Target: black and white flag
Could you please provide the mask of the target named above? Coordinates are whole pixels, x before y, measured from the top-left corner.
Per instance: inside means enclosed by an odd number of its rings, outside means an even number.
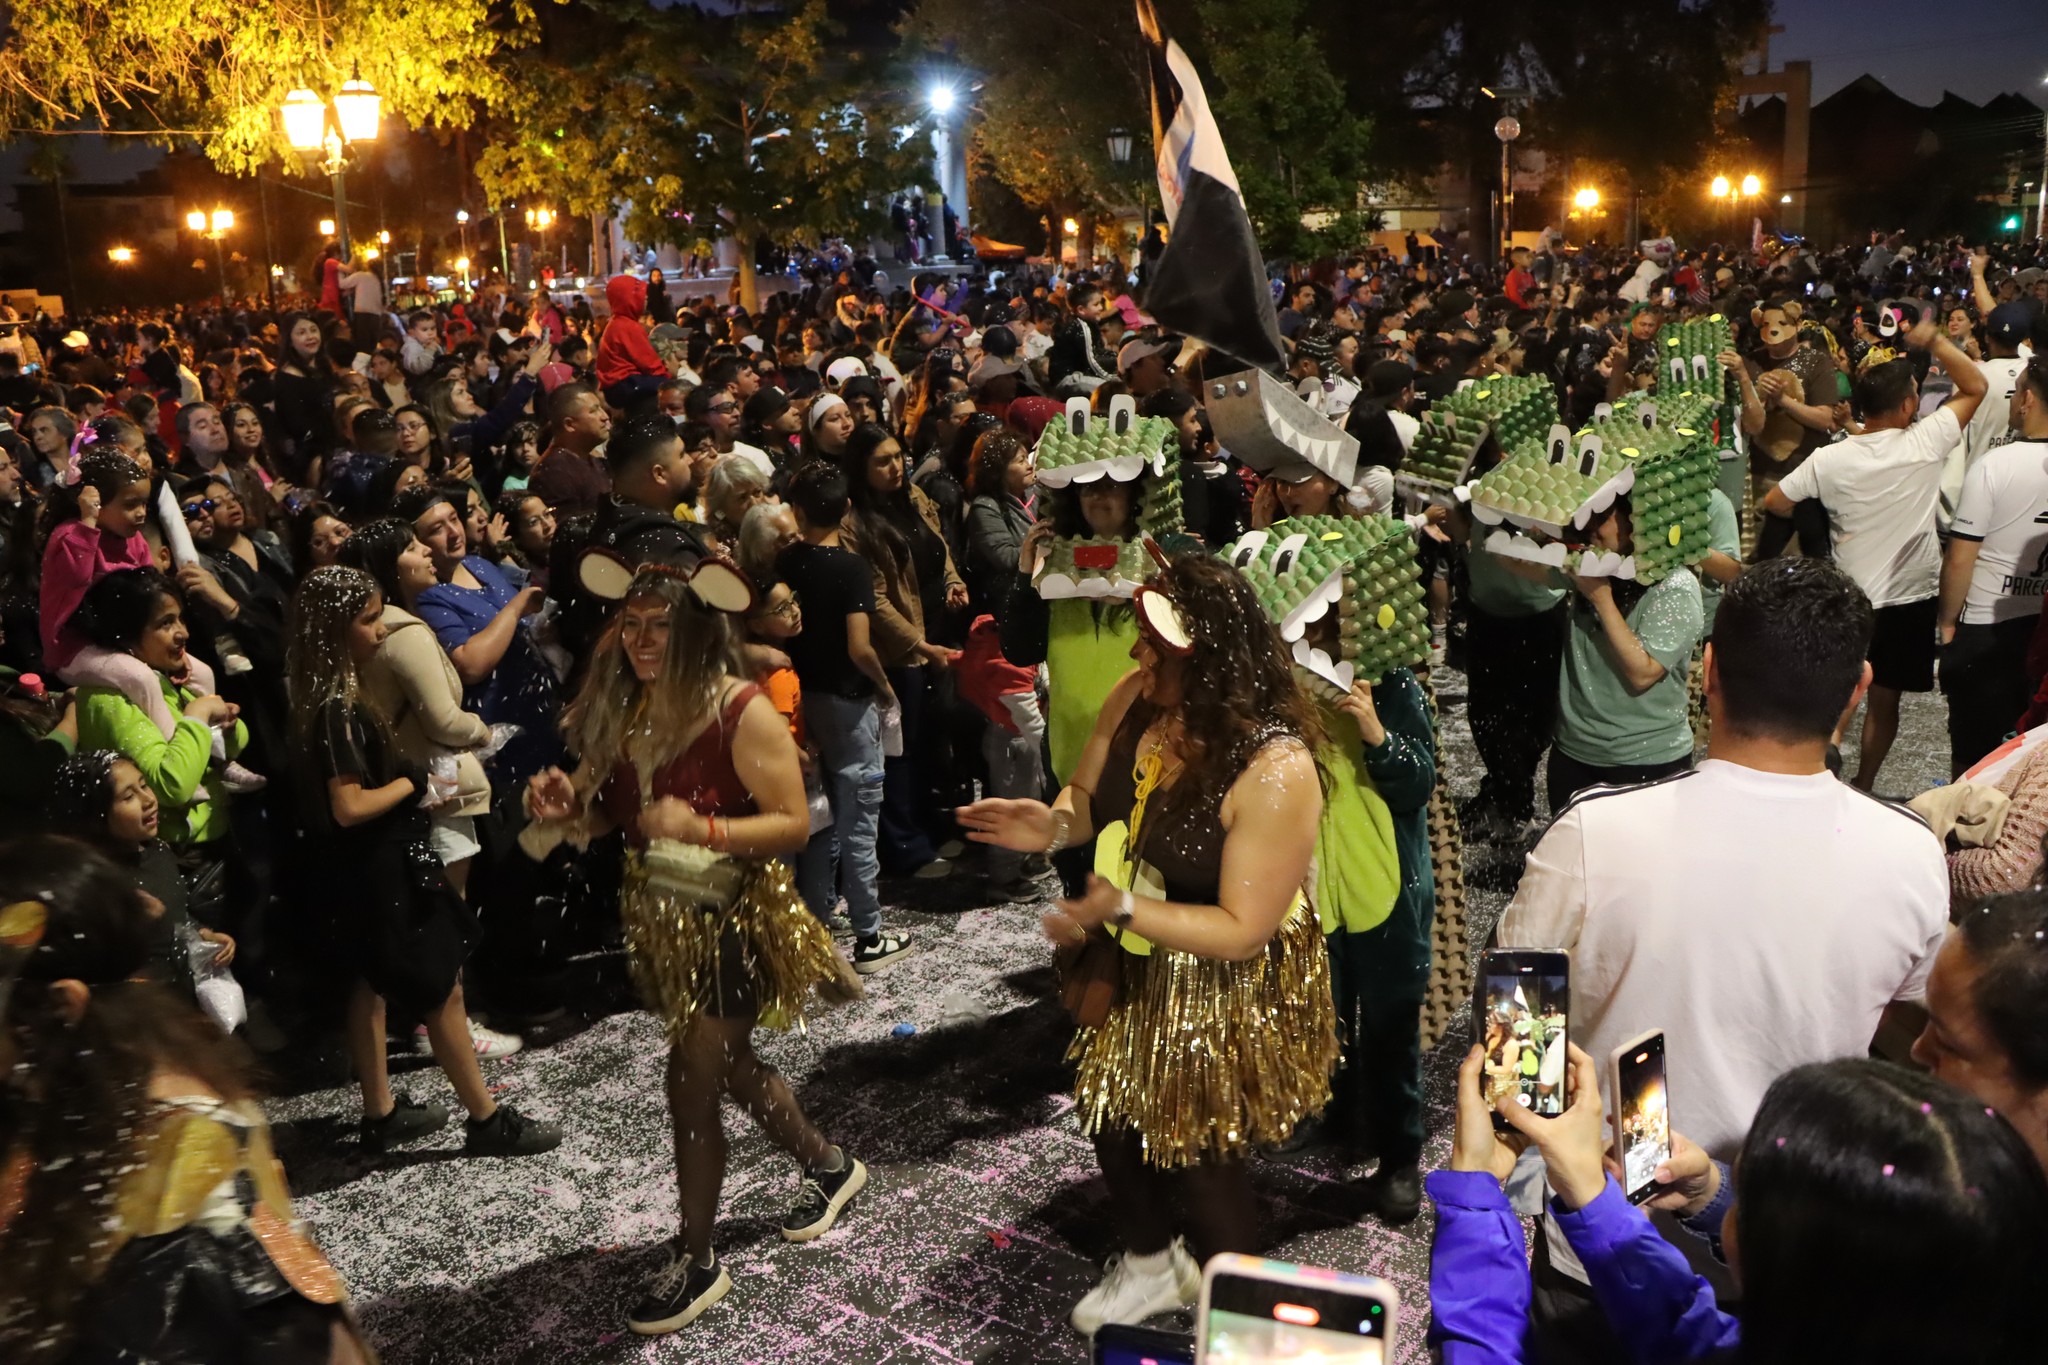
[[[1159,190],[1170,230],[1167,243],[1148,280],[1144,308],[1158,322],[1254,366],[1282,373],[1287,364],[1263,262],[1241,193],[1196,70],[1184,51],[1165,34],[1151,0],[1136,0],[1138,21],[1150,48],[1152,118]]]

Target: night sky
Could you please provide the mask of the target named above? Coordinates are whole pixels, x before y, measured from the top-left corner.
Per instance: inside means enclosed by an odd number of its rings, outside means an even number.
[[[1947,90],[1979,103],[1998,93],[2018,92],[2042,106],[2048,104],[2048,7],[2039,0],[1973,0],[1967,4],[1945,4],[1930,0],[1776,0],[1777,21],[1787,31],[1772,38],[1772,62],[1806,59],[1813,62],[1813,94],[1816,102],[1867,71],[1916,104],[1931,104]]]

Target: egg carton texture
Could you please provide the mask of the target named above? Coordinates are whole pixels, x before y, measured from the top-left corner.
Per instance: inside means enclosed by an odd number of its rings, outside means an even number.
[[[1708,499],[1719,473],[1711,427],[1689,425],[1705,411],[1696,400],[1671,404],[1667,426],[1665,408],[1649,402],[1636,403],[1572,436],[1560,423],[1552,427],[1541,445],[1523,445],[1467,490],[1474,518],[1484,529],[1480,543],[1485,550],[1584,576],[1609,576],[1653,584],[1677,568],[1699,562],[1712,550],[1707,523]],[[1630,497],[1635,551],[1625,556],[1583,543],[1589,523],[1622,496]]]
[[[1250,532],[1225,550],[1225,557],[1246,576],[1263,608],[1278,627],[1306,687],[1330,700],[1347,693],[1356,679],[1376,682],[1394,668],[1420,663],[1429,657],[1430,633],[1425,597],[1410,531],[1403,522],[1387,517],[1307,517],[1282,520],[1263,530]],[[1309,637],[1328,633],[1318,628],[1335,613],[1336,641],[1320,645]]]
[[[1558,419],[1556,395],[1550,380],[1541,376],[1499,376],[1470,383],[1433,404],[1395,482],[1403,492],[1447,502],[1471,478],[1473,462],[1489,437],[1505,452],[1527,440],[1539,439]]]
[[[1101,417],[1090,413],[1087,398],[1072,398],[1060,419],[1048,423],[1035,447],[1038,485],[1055,490],[1107,480],[1132,484],[1139,499],[1139,532],[1160,539],[1185,533],[1176,429],[1167,418],[1139,418],[1129,395],[1118,395]],[[1126,541],[1086,538],[1064,538],[1051,541],[1033,574],[1033,585],[1044,599],[1127,599],[1156,569],[1141,539]]]
[[[1717,314],[1665,325],[1658,333],[1659,362],[1656,389],[1660,399],[1683,393],[1702,395],[1718,403],[1726,399],[1729,379],[1719,362],[1720,354],[1734,347],[1733,327],[1723,314]]]

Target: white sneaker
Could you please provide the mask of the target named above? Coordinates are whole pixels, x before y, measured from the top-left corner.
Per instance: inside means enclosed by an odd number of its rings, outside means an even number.
[[[499,1032],[486,1027],[473,1018],[468,1021],[474,1051],[480,1060],[493,1060],[513,1055],[523,1050],[523,1040],[517,1035]],[[432,1056],[432,1043],[423,1025],[414,1028],[413,1049],[417,1055]]]
[[[1069,1321],[1083,1334],[1091,1336],[1105,1323],[1135,1325],[1159,1313],[1195,1304],[1199,1296],[1202,1272],[1177,1238],[1164,1253],[1136,1258],[1120,1253],[1106,1263],[1104,1279],[1073,1308]]]

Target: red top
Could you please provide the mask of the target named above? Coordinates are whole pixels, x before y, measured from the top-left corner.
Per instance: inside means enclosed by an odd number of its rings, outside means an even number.
[[[757,805],[735,771],[731,743],[743,710],[762,689],[749,683],[737,689],[719,716],[684,750],[655,773],[651,785],[654,798],[673,797],[686,801],[699,815],[732,818],[757,813]],[[598,807],[635,847],[644,847],[647,841],[640,831],[641,780],[633,762],[621,758],[597,796]]]

